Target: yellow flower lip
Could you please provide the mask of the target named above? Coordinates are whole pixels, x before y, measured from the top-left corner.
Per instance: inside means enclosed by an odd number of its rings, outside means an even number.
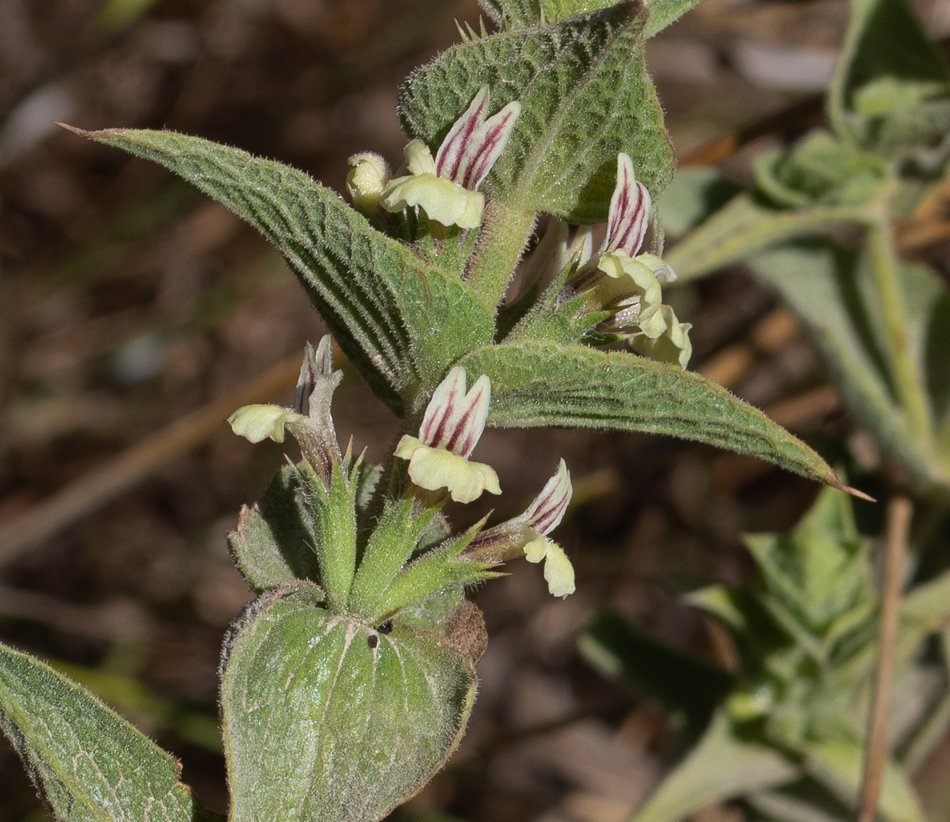
[[[543,560],[545,564],[544,575],[552,596],[566,597],[575,591],[573,567],[562,548],[546,536],[560,523],[568,507],[572,494],[570,476],[563,458],[554,476],[550,478],[542,490],[522,515],[485,531],[474,538],[467,552],[468,557],[474,561],[501,562],[524,556],[529,562],[538,563]]]
[[[549,592],[554,596],[564,598],[575,592],[575,576],[573,566],[560,545],[540,535],[538,538],[528,543],[524,548],[526,558],[529,562],[538,563],[544,560],[544,577],[548,584]]]
[[[393,180],[379,201],[383,208],[391,212],[398,212],[410,207],[420,207],[430,219],[447,226],[455,225],[463,229],[473,229],[481,226],[485,201],[483,193],[465,189],[448,179],[426,174],[404,176]]]
[[[454,501],[462,503],[474,502],[484,491],[494,494],[501,494],[498,477],[494,469],[486,464],[473,461],[442,448],[434,448],[426,445],[417,438],[407,435],[400,440],[394,455],[409,461],[409,476],[415,484],[428,490],[435,491],[446,488]]]
[[[270,439],[278,443],[283,443],[285,438],[285,428],[290,424],[296,422],[305,422],[309,419],[302,415],[279,406],[266,404],[257,404],[240,407],[227,419],[234,433],[247,439],[253,443],[258,443],[266,439]]]

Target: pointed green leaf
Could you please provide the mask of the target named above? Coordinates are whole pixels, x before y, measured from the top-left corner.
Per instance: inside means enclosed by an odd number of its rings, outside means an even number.
[[[38,788],[42,790],[58,819],[79,822],[140,822],[145,819],[166,822],[209,822],[220,818],[201,809],[188,787],[180,782],[180,764],[78,684],[32,657],[0,644],[0,725],[26,764]]]
[[[750,262],[754,272],[782,296],[809,329],[851,410],[907,469],[927,482],[950,485],[950,442],[936,444],[912,433],[906,413],[897,402],[886,365],[882,318],[883,312],[869,265],[855,252],[823,239],[791,244],[757,256]],[[946,331],[950,320],[950,302],[945,289],[933,274],[923,266],[904,264],[898,270],[910,325],[906,330],[912,356],[922,363],[921,370],[930,379],[931,403],[938,419],[946,419],[948,398],[945,366],[950,356],[950,340]]]
[[[634,813],[628,822],[673,822],[681,820],[714,803],[750,792],[792,781],[801,774],[800,768],[776,750],[760,743],[739,738],[724,714],[720,714],[714,720],[700,742],[680,764],[669,774],[641,808]]]
[[[390,632],[322,610],[306,586],[286,587],[259,599],[229,641],[222,682],[225,746],[232,796],[232,822],[279,820],[283,822],[373,822],[420,789],[457,746],[467,721],[476,685],[471,663],[454,652],[432,632],[417,630],[394,619]]]
[[[172,132],[113,130],[77,133],[164,165],[243,217],[278,247],[333,331],[334,337],[381,397],[397,411],[420,390],[431,391],[457,357],[492,338],[493,320],[459,277],[424,260],[407,247],[381,234],[336,194],[294,168],[251,156],[243,151]]]
[[[436,147],[482,86],[490,85],[493,110],[512,100],[520,101],[523,110],[506,149],[485,186],[487,191],[505,199],[512,209],[524,212],[543,211],[576,223],[604,222],[616,178],[617,154],[623,150],[632,157],[637,177],[656,197],[672,177],[672,155],[656,93],[644,65],[642,42],[646,17],[643,5],[626,1],[609,9],[553,24],[470,40],[447,50],[432,63],[411,75],[400,92],[400,116],[407,133]]]
[[[623,352],[606,353],[582,346],[567,346],[536,342],[490,346],[474,351],[460,361],[470,375],[488,374],[492,385],[492,404],[488,423],[497,427],[579,427],[659,433],[702,442],[761,458],[804,476],[842,489],[842,484],[818,454],[753,407],[730,394],[727,390],[692,372]]]
[[[701,0],[646,0],[649,11],[649,16],[644,34],[648,38],[652,37],[680,18],[698,4]]]
[[[348,606],[348,612],[370,617],[386,591],[416,549],[437,513],[435,509],[428,509],[420,515],[414,515],[415,500],[411,497],[390,505],[377,522],[368,542],[353,585]]]

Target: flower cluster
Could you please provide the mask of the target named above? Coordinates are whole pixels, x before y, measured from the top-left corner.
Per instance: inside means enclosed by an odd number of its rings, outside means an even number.
[[[413,499],[421,507],[438,511],[449,499],[463,503],[473,502],[484,492],[501,494],[497,473],[489,465],[469,460],[487,421],[491,391],[489,378],[482,374],[468,389],[465,369],[455,366],[435,390],[424,414],[418,436],[404,435],[396,446],[395,457],[407,464],[400,496]],[[268,438],[282,443],[288,431],[296,438],[307,461],[326,485],[331,484],[331,472],[343,462],[329,410],[330,400],[342,373],[332,371],[330,337],[323,338],[316,352],[308,345],[298,384],[295,408],[289,409],[274,405],[253,405],[240,408],[228,419],[234,432],[256,443]],[[462,556],[465,562],[495,564],[523,557],[534,563],[545,562],[544,575],[552,595],[564,597],[574,592],[574,570],[562,548],[546,537],[562,520],[572,495],[570,477],[564,461],[523,515],[474,534]]]
[[[597,256],[591,253],[589,234],[585,232],[575,254],[579,266],[569,285],[576,291],[589,293],[590,301],[596,310],[608,310],[612,315],[603,328],[627,338],[633,350],[657,360],[677,363],[685,369],[691,354],[691,345],[688,336],[690,325],[679,322],[670,306],[662,304],[661,284],[675,281],[676,274],[662,259],[651,253],[640,253],[648,230],[652,203],[648,190],[636,180],[631,158],[621,152],[618,156],[617,180],[610,204],[606,235]]]

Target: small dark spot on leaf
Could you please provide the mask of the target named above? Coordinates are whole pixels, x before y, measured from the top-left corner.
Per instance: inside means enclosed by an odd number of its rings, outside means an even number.
[[[382,634],[387,635],[392,631],[393,627],[392,620],[386,620],[377,628],[378,632]]]
[[[378,646],[379,640],[378,635],[374,634],[370,634],[367,638],[368,644],[370,649],[374,649]]]

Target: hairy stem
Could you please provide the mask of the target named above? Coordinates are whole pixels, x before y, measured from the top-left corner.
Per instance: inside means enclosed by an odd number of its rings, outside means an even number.
[[[489,203],[484,224],[480,231],[476,250],[466,274],[466,279],[481,301],[490,312],[494,313],[500,304],[532,232],[536,217],[534,212],[518,210],[496,200]]]
[[[887,345],[887,355],[898,400],[906,413],[910,430],[919,441],[929,438],[932,428],[929,405],[924,394],[924,381],[912,354],[907,331],[909,323],[899,278],[898,262],[890,224],[885,218],[871,224],[868,229],[868,240],[872,264],[884,314],[883,318]]]

